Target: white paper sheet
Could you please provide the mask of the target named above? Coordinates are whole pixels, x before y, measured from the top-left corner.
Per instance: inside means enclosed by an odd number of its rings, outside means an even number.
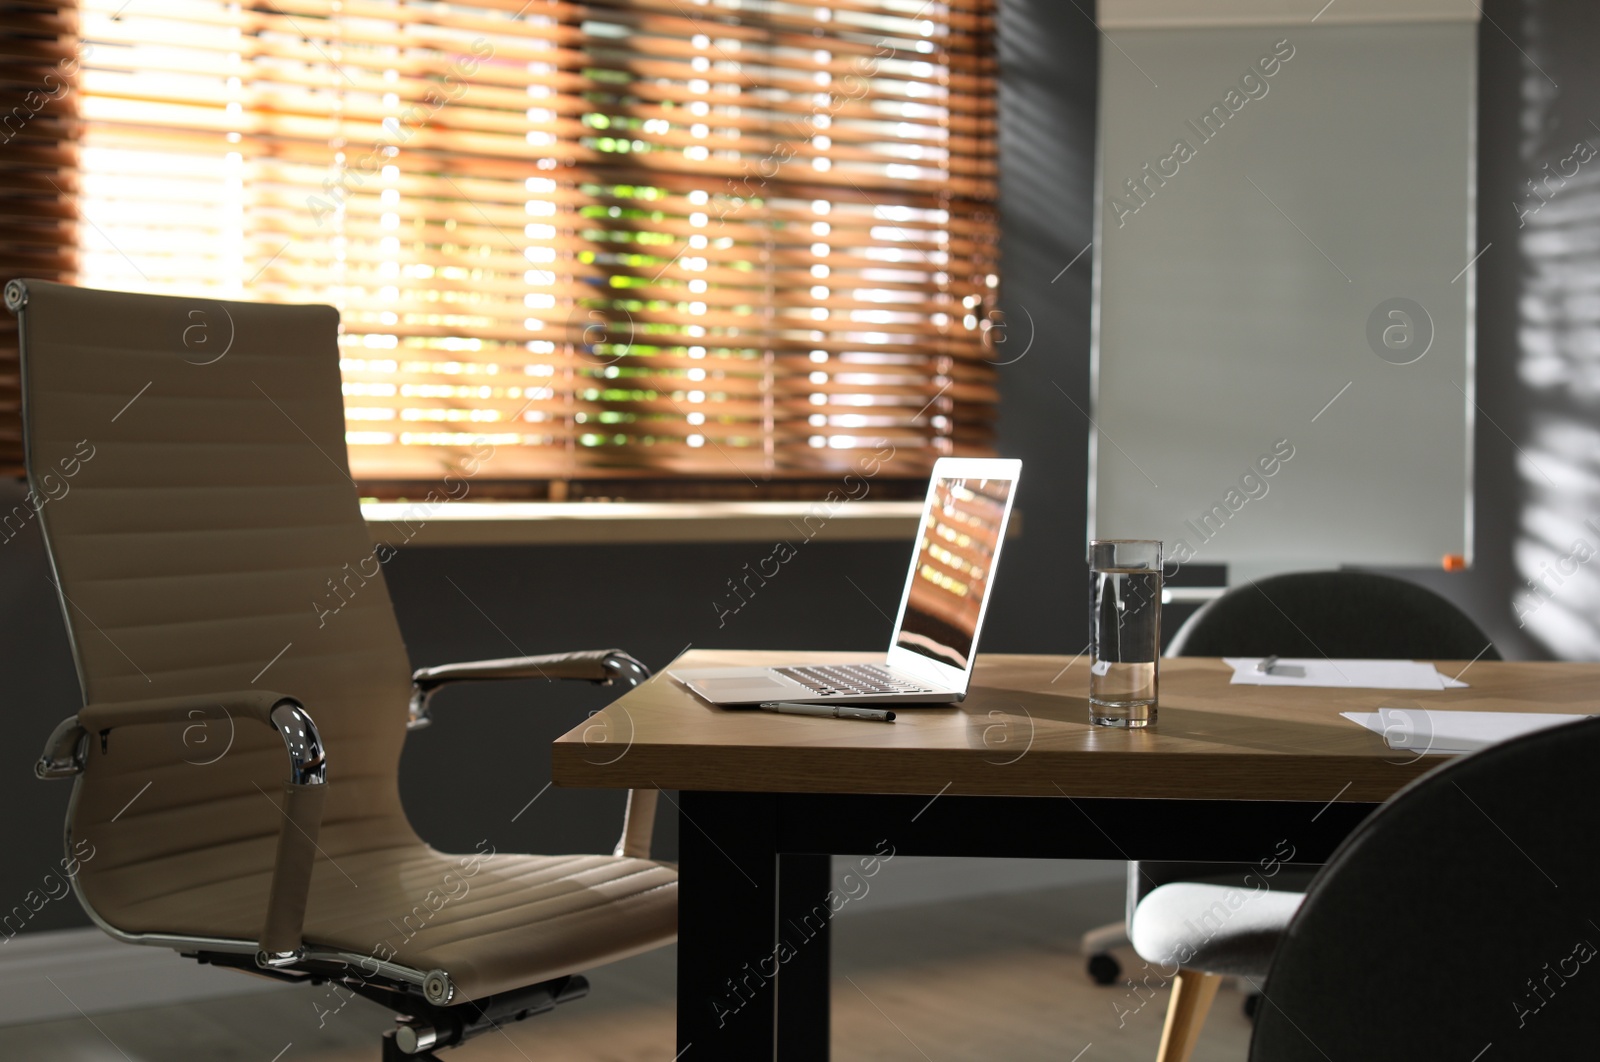
[[[1472,752],[1506,740],[1549,727],[1572,722],[1587,717],[1574,714],[1436,710],[1409,708],[1381,708],[1374,712],[1344,712],[1342,716],[1380,735],[1391,749],[1425,754],[1458,754]]]
[[[1309,658],[1282,658],[1277,663],[1302,668],[1303,675],[1266,674],[1255,670],[1262,658],[1252,657],[1223,658],[1233,669],[1232,684],[1276,686],[1373,688],[1377,689],[1436,690],[1467,687],[1467,683],[1441,675],[1432,664],[1405,660],[1377,660]]]

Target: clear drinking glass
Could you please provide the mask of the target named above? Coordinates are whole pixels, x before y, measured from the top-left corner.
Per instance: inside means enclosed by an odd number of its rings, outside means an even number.
[[[1162,544],[1159,540],[1093,540],[1090,545],[1091,591],[1090,710],[1092,724],[1138,729],[1155,723],[1157,714],[1162,576]]]

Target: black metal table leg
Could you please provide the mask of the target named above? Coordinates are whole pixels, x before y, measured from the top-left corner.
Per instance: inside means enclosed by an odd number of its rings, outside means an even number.
[[[682,792],[679,799],[680,832],[677,1049],[686,1062],[754,1062],[773,1059],[777,971],[775,930],[778,890],[774,797],[767,794],[703,792]]]
[[[933,801],[921,796],[684,792],[680,801],[678,1049],[685,1062],[720,1059],[732,1062],[826,1062],[829,1044],[829,932],[832,853],[863,856],[887,844],[901,854],[1067,858],[1323,862],[1376,804],[1257,801],[1129,800],[946,796]]]
[[[828,1062],[830,1040],[830,959],[832,860],[827,854],[779,854],[778,933],[777,1062]]]

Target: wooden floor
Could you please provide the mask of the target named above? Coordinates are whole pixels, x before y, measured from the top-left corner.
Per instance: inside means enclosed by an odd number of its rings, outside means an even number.
[[[942,904],[865,912],[835,921],[833,1057],[837,1062],[1151,1062],[1155,1057],[1167,991],[1095,986],[1087,978],[1075,946],[1079,932],[1120,913],[1121,886],[1101,884]],[[199,1003],[0,1029],[0,1057],[57,1062],[376,1062],[378,1034],[390,1023],[384,1011],[359,999],[344,1006],[324,987],[279,989]],[[591,972],[591,997],[440,1056],[453,1062],[673,1062],[673,949],[664,950]],[[1250,1034],[1238,994],[1224,987],[1194,1056],[1195,1062],[1243,1062]],[[1158,971],[1147,971],[1130,952],[1123,952],[1124,968],[1159,987]]]

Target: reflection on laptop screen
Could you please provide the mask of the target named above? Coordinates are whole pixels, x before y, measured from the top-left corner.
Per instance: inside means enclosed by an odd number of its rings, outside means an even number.
[[[1009,480],[966,478],[942,478],[935,483],[932,508],[918,552],[910,589],[896,645],[965,671],[969,667],[975,633],[999,541],[1000,528],[1013,482]]]

